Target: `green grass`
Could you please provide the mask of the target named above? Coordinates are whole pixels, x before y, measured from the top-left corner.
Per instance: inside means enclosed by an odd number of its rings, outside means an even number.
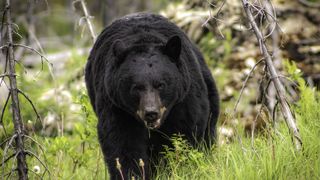
[[[307,87],[295,65],[288,62],[286,64],[287,70],[291,76],[291,79],[296,81],[300,92],[300,100],[292,107],[294,111],[303,142],[303,149],[298,151],[294,148],[289,131],[284,122],[280,122],[276,130],[269,127],[267,133],[256,136],[253,145],[251,139],[246,137],[241,134],[237,134],[233,142],[223,145],[219,145],[209,150],[203,152],[191,148],[179,137],[174,137],[175,150],[167,151],[166,154],[167,162],[158,168],[158,173],[155,179],[309,179],[320,179],[320,94],[313,89]]]
[[[291,79],[297,82],[301,100],[292,105],[303,142],[303,151],[295,151],[287,126],[281,121],[276,130],[268,126],[266,133],[255,136],[253,145],[250,138],[244,135],[241,124],[235,127],[239,132],[230,143],[216,146],[211,149],[206,149],[201,146],[197,149],[192,148],[178,135],[173,138],[175,149],[169,149],[165,152],[166,162],[161,162],[154,177],[156,179],[236,179],[320,179],[320,94],[314,89],[307,87],[295,65],[287,62],[286,67]],[[81,86],[76,88],[71,84],[63,88],[71,93],[71,104],[79,107],[79,111],[70,111],[70,106],[65,99],[58,101],[53,97],[43,101],[41,98],[45,92],[53,88],[59,88],[53,84],[49,74],[45,71],[36,81],[31,78],[21,77],[19,81],[20,88],[27,93],[34,102],[41,116],[46,118],[48,111],[56,114],[57,124],[66,126],[62,133],[57,125],[55,132],[48,133],[41,131],[41,123],[39,124],[26,100],[21,100],[24,122],[35,125],[35,131],[29,131],[29,135],[43,147],[43,152],[39,145],[29,140],[26,141],[26,148],[39,156],[49,169],[51,174],[45,173],[44,179],[80,179],[108,179],[108,173],[105,167],[97,138],[96,125],[97,120],[92,110],[85,88]],[[74,57],[66,65],[68,75],[55,79],[56,84],[62,84],[69,81],[75,72],[70,70],[74,67],[80,67],[85,62],[85,58]],[[29,173],[30,179],[40,179],[39,175],[44,174],[45,168],[36,158],[27,156],[28,168],[35,171],[40,168],[39,174]],[[13,129],[10,111],[6,110],[4,121],[9,135]],[[7,162],[0,174],[8,172],[15,166],[15,160]],[[4,140],[4,134],[0,132],[0,142]],[[4,155],[3,146],[0,150],[0,158]],[[229,104],[234,105],[230,102],[222,106],[228,108]],[[18,176],[14,174],[9,178],[14,179]],[[11,148],[5,155],[13,153]],[[69,123],[73,124],[70,128],[66,128]],[[219,85],[224,83],[218,79]],[[60,96],[60,90],[56,93]]]

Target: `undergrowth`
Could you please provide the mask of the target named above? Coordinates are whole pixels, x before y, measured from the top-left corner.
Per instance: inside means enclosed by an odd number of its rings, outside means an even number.
[[[303,150],[298,152],[294,149],[288,129],[284,122],[280,121],[276,129],[270,128],[266,133],[255,136],[254,143],[240,131],[233,140],[227,144],[218,144],[209,150],[200,145],[198,149],[192,148],[179,134],[172,138],[174,149],[167,147],[164,153],[166,161],[161,161],[153,178],[158,179],[256,179],[320,179],[320,94],[315,89],[311,89],[301,77],[301,74],[295,65],[287,61],[285,66],[291,80],[295,82],[300,95],[300,100],[291,105],[299,127],[303,143]],[[83,85],[79,87],[70,89],[72,106],[80,107],[78,109],[70,112],[70,105],[64,103],[65,87],[54,87],[62,90],[57,90],[53,96],[59,95],[58,97],[46,99],[41,98],[50,88],[49,75],[44,73],[43,83],[35,89],[30,89],[34,81],[21,80],[20,87],[29,94],[31,98],[36,100],[35,104],[40,114],[48,118],[48,112],[56,113],[57,122],[52,123],[58,131],[48,134],[34,118],[31,107],[26,105],[26,102],[22,101],[24,122],[34,124],[36,129],[29,130],[29,135],[43,147],[43,151],[37,143],[26,141],[26,147],[41,159],[45,166],[35,158],[27,157],[28,168],[35,173],[29,173],[30,179],[40,179],[46,168],[51,172],[45,172],[44,179],[108,179],[108,173],[103,161],[103,157],[98,142],[96,130],[97,119],[91,107],[90,102]],[[13,132],[10,112],[6,111],[4,119],[7,129],[7,135]],[[14,161],[8,161],[0,174],[8,172],[15,166]],[[76,58],[70,61],[70,68],[77,64],[84,63],[85,58],[78,62]],[[65,79],[58,78],[54,81],[65,83]],[[2,159],[5,150],[1,147],[0,154]],[[6,136],[1,132],[0,140],[2,141]],[[9,179],[17,177],[14,173]],[[243,129],[240,124],[235,128]],[[14,152],[9,149],[7,155]],[[41,85],[48,88],[41,88]],[[68,127],[71,121],[72,126]]]
[[[320,94],[314,89],[309,88],[301,76],[300,72],[295,65],[287,61],[285,65],[291,80],[297,82],[296,86],[300,93],[300,99],[296,104],[292,105],[303,142],[303,147],[302,151],[296,151],[292,143],[290,134],[284,122],[280,122],[276,129],[269,130],[267,134],[257,136],[254,140],[254,144],[252,144],[251,139],[239,134],[235,141],[224,145],[218,145],[209,150],[203,152],[192,148],[179,136],[173,138],[174,150],[167,148],[165,155],[167,161],[158,167],[155,179],[320,179],[320,143],[319,139],[320,133]]]

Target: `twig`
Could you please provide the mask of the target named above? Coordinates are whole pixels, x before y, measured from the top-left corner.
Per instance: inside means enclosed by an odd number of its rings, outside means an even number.
[[[273,83],[275,87],[277,92],[277,96],[281,105],[282,113],[289,129],[293,136],[293,141],[297,150],[301,150],[302,146],[302,141],[300,137],[299,130],[296,125],[295,120],[290,110],[290,108],[285,99],[285,90],[277,74],[277,72],[273,64],[272,59],[264,42],[262,34],[255,21],[251,12],[251,7],[248,2],[247,0],[242,0],[243,7],[245,11],[250,23],[253,28],[255,34],[258,41],[267,66],[267,70],[269,71],[271,77],[270,78]]]
[[[50,175],[51,173],[45,163],[43,162],[42,161],[36,154],[28,150],[25,150],[25,153],[28,155],[35,157],[42,165],[42,166],[45,168],[46,172],[47,170]]]
[[[34,139],[31,137],[25,134],[23,136],[26,138],[30,139],[31,141],[37,144],[42,152],[43,153],[44,153],[44,149],[42,145]]]
[[[3,126],[4,131],[5,135],[7,135],[5,127],[3,123],[3,119],[6,108],[11,95],[11,92],[9,92],[7,98],[3,107],[0,119],[0,122]]]
[[[42,61],[43,59],[52,66],[52,62],[51,64],[50,61],[43,55],[41,54],[43,53],[41,53],[35,49],[29,46],[28,46],[21,44],[13,44],[14,47],[22,47],[34,52],[40,56]]]
[[[6,145],[4,149],[3,154],[2,162],[6,161],[5,160],[6,155],[9,148],[9,145],[10,147],[13,141],[14,139],[15,141],[15,139],[17,135],[18,134],[14,134],[14,136],[13,134],[9,141],[7,145]],[[4,164],[6,163],[2,163],[2,172],[3,170],[2,175],[2,179],[4,179]]]
[[[42,177],[37,173],[33,170],[32,169],[28,169],[28,171],[29,171],[36,175],[38,178],[43,179],[43,177]]]
[[[222,3],[222,4],[219,8],[216,14],[217,15],[212,15],[211,12],[211,8],[209,11],[209,16],[203,24],[201,25],[202,27],[206,25],[210,22],[211,19],[214,19],[219,22],[223,23],[223,21],[217,18],[220,14],[220,13],[226,2],[226,0],[224,0]],[[217,28],[219,32],[221,37],[224,38],[225,38],[219,27],[217,25]],[[207,1],[210,6],[217,7],[214,4],[208,1]]]
[[[16,155],[14,152],[13,154],[12,154],[7,158],[4,160],[2,160],[2,163],[1,161],[0,166],[4,165],[6,162]]]
[[[89,15],[88,10],[84,1],[85,0],[76,0],[72,3],[75,3],[80,2],[84,13],[84,17],[82,17],[86,20],[91,36],[94,43],[96,39],[96,33],[95,35],[94,29],[92,23],[90,19],[93,17]]]
[[[271,24],[269,27],[269,34],[264,37],[264,39],[271,35],[272,45],[272,46],[274,61],[273,60],[276,69],[280,69],[281,64],[279,44],[279,32],[277,27],[278,27],[276,20],[276,15],[275,10],[270,1],[271,0],[265,0],[264,3],[265,9],[267,16],[267,20],[271,22]],[[273,84],[271,84],[267,90],[268,100],[265,102],[271,114],[273,114],[274,107],[276,102],[276,92],[275,88]]]
[[[320,7],[320,3],[313,2],[305,0],[299,0],[297,1],[305,6],[313,8],[319,8]]]
[[[0,78],[9,77],[10,75],[17,76],[16,74],[12,74],[4,73],[5,74],[0,74]]]
[[[30,98],[22,91],[18,89],[18,93],[21,94],[22,94],[32,107],[36,115],[38,120],[42,123],[41,118],[34,105]]]
[[[8,48],[8,46],[6,45],[2,45],[4,46],[0,46],[0,50],[2,50]]]
[[[0,147],[1,147],[7,142],[12,139],[12,136],[7,138],[2,142],[0,143]]]
[[[240,94],[237,100],[233,110],[233,115],[234,117],[239,103],[241,99],[243,92],[249,79],[251,75],[255,69],[260,63],[264,61],[264,59],[260,59],[251,69],[244,82],[240,91]]]
[[[3,177],[7,176],[9,176],[5,179],[9,179],[9,178],[14,171],[17,171],[17,168],[13,169],[9,172],[5,174],[3,174]],[[5,178],[1,178],[3,179]]]

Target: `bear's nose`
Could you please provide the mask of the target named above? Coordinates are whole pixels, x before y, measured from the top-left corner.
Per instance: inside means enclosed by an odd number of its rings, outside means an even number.
[[[159,116],[158,112],[154,111],[149,111],[145,113],[145,119],[150,122],[156,121],[158,118],[158,114]]]

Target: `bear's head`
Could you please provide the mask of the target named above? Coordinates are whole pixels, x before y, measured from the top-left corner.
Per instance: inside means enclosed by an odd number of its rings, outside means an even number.
[[[114,101],[119,107],[129,113],[139,121],[143,123],[149,129],[154,129],[159,128],[166,118],[173,105],[177,103],[181,98],[186,90],[185,79],[182,66],[183,66],[183,62],[181,60],[181,40],[179,36],[173,36],[165,43],[161,45],[157,44],[138,44],[128,47],[122,40],[116,40],[112,46],[112,52],[115,58],[115,62],[114,63],[116,67],[114,72],[113,81],[114,86],[108,88],[112,88]]]

